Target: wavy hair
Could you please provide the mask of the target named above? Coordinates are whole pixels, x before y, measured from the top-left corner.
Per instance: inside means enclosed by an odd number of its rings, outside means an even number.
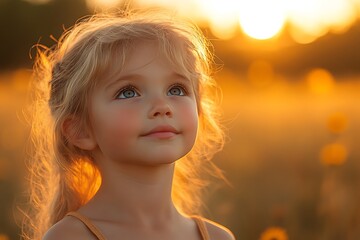
[[[129,12],[119,15],[99,14],[80,19],[72,28],[65,31],[56,45],[51,48],[38,47],[37,56],[34,66],[34,82],[33,92],[35,97],[30,109],[31,117],[31,143],[33,149],[29,163],[29,192],[31,208],[27,212],[23,227],[23,236],[27,239],[40,239],[48,228],[64,217],[70,211],[75,211],[87,202],[96,192],[101,182],[101,177],[90,152],[82,150],[71,144],[61,130],[64,122],[69,116],[78,116],[81,120],[79,127],[89,124],[88,98],[115,58],[124,64],[128,55],[128,50],[138,40],[151,40],[156,41],[167,58],[176,68],[193,82],[199,114],[199,127],[197,139],[191,152],[176,162],[172,194],[173,201],[178,210],[187,215],[201,213],[203,189],[210,183],[211,176],[224,179],[222,172],[211,160],[214,154],[223,147],[224,135],[219,119],[218,103],[219,99],[218,88],[212,76],[213,68],[213,55],[210,49],[210,44],[196,25],[167,13],[148,11],[146,12]]]

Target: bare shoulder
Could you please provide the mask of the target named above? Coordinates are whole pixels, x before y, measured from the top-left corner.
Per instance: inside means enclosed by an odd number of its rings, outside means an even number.
[[[207,228],[210,238],[216,240],[216,239],[229,240],[235,240],[235,237],[231,231],[227,228],[219,224],[208,219],[205,218],[203,219]]]
[[[84,224],[80,221],[72,217],[66,216],[68,217],[65,217],[50,228],[45,234],[42,240],[61,240],[65,239],[70,240],[90,239],[95,239],[93,235],[92,235]]]

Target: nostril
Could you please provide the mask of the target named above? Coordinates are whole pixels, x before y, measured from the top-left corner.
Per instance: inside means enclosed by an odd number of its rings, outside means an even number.
[[[170,117],[168,116],[172,116],[172,113],[169,111],[163,113],[159,112],[156,112],[152,115],[156,117],[158,116],[162,116],[162,115]]]
[[[172,117],[173,114],[172,111],[171,107],[165,102],[157,102],[155,105],[155,103],[149,111],[149,116],[152,117]]]

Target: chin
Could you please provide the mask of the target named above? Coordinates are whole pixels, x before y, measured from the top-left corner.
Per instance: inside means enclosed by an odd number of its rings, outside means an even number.
[[[151,158],[149,154],[148,156],[149,158],[145,161],[148,163],[152,165],[163,164],[170,164],[174,163],[186,155],[186,153],[172,153],[162,152],[162,153],[154,155]]]

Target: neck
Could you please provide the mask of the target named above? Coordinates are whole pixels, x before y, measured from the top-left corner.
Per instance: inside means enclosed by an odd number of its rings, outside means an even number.
[[[134,222],[132,223],[147,225],[162,222],[168,222],[176,219],[179,215],[172,201],[171,195],[174,170],[175,163],[171,164],[165,164],[154,166],[144,166],[124,164],[119,165],[118,163],[114,166],[106,165],[109,167],[101,169],[102,175],[102,183],[100,188],[92,202],[97,203],[97,207],[92,209],[99,209],[95,216],[106,216],[107,220]]]

